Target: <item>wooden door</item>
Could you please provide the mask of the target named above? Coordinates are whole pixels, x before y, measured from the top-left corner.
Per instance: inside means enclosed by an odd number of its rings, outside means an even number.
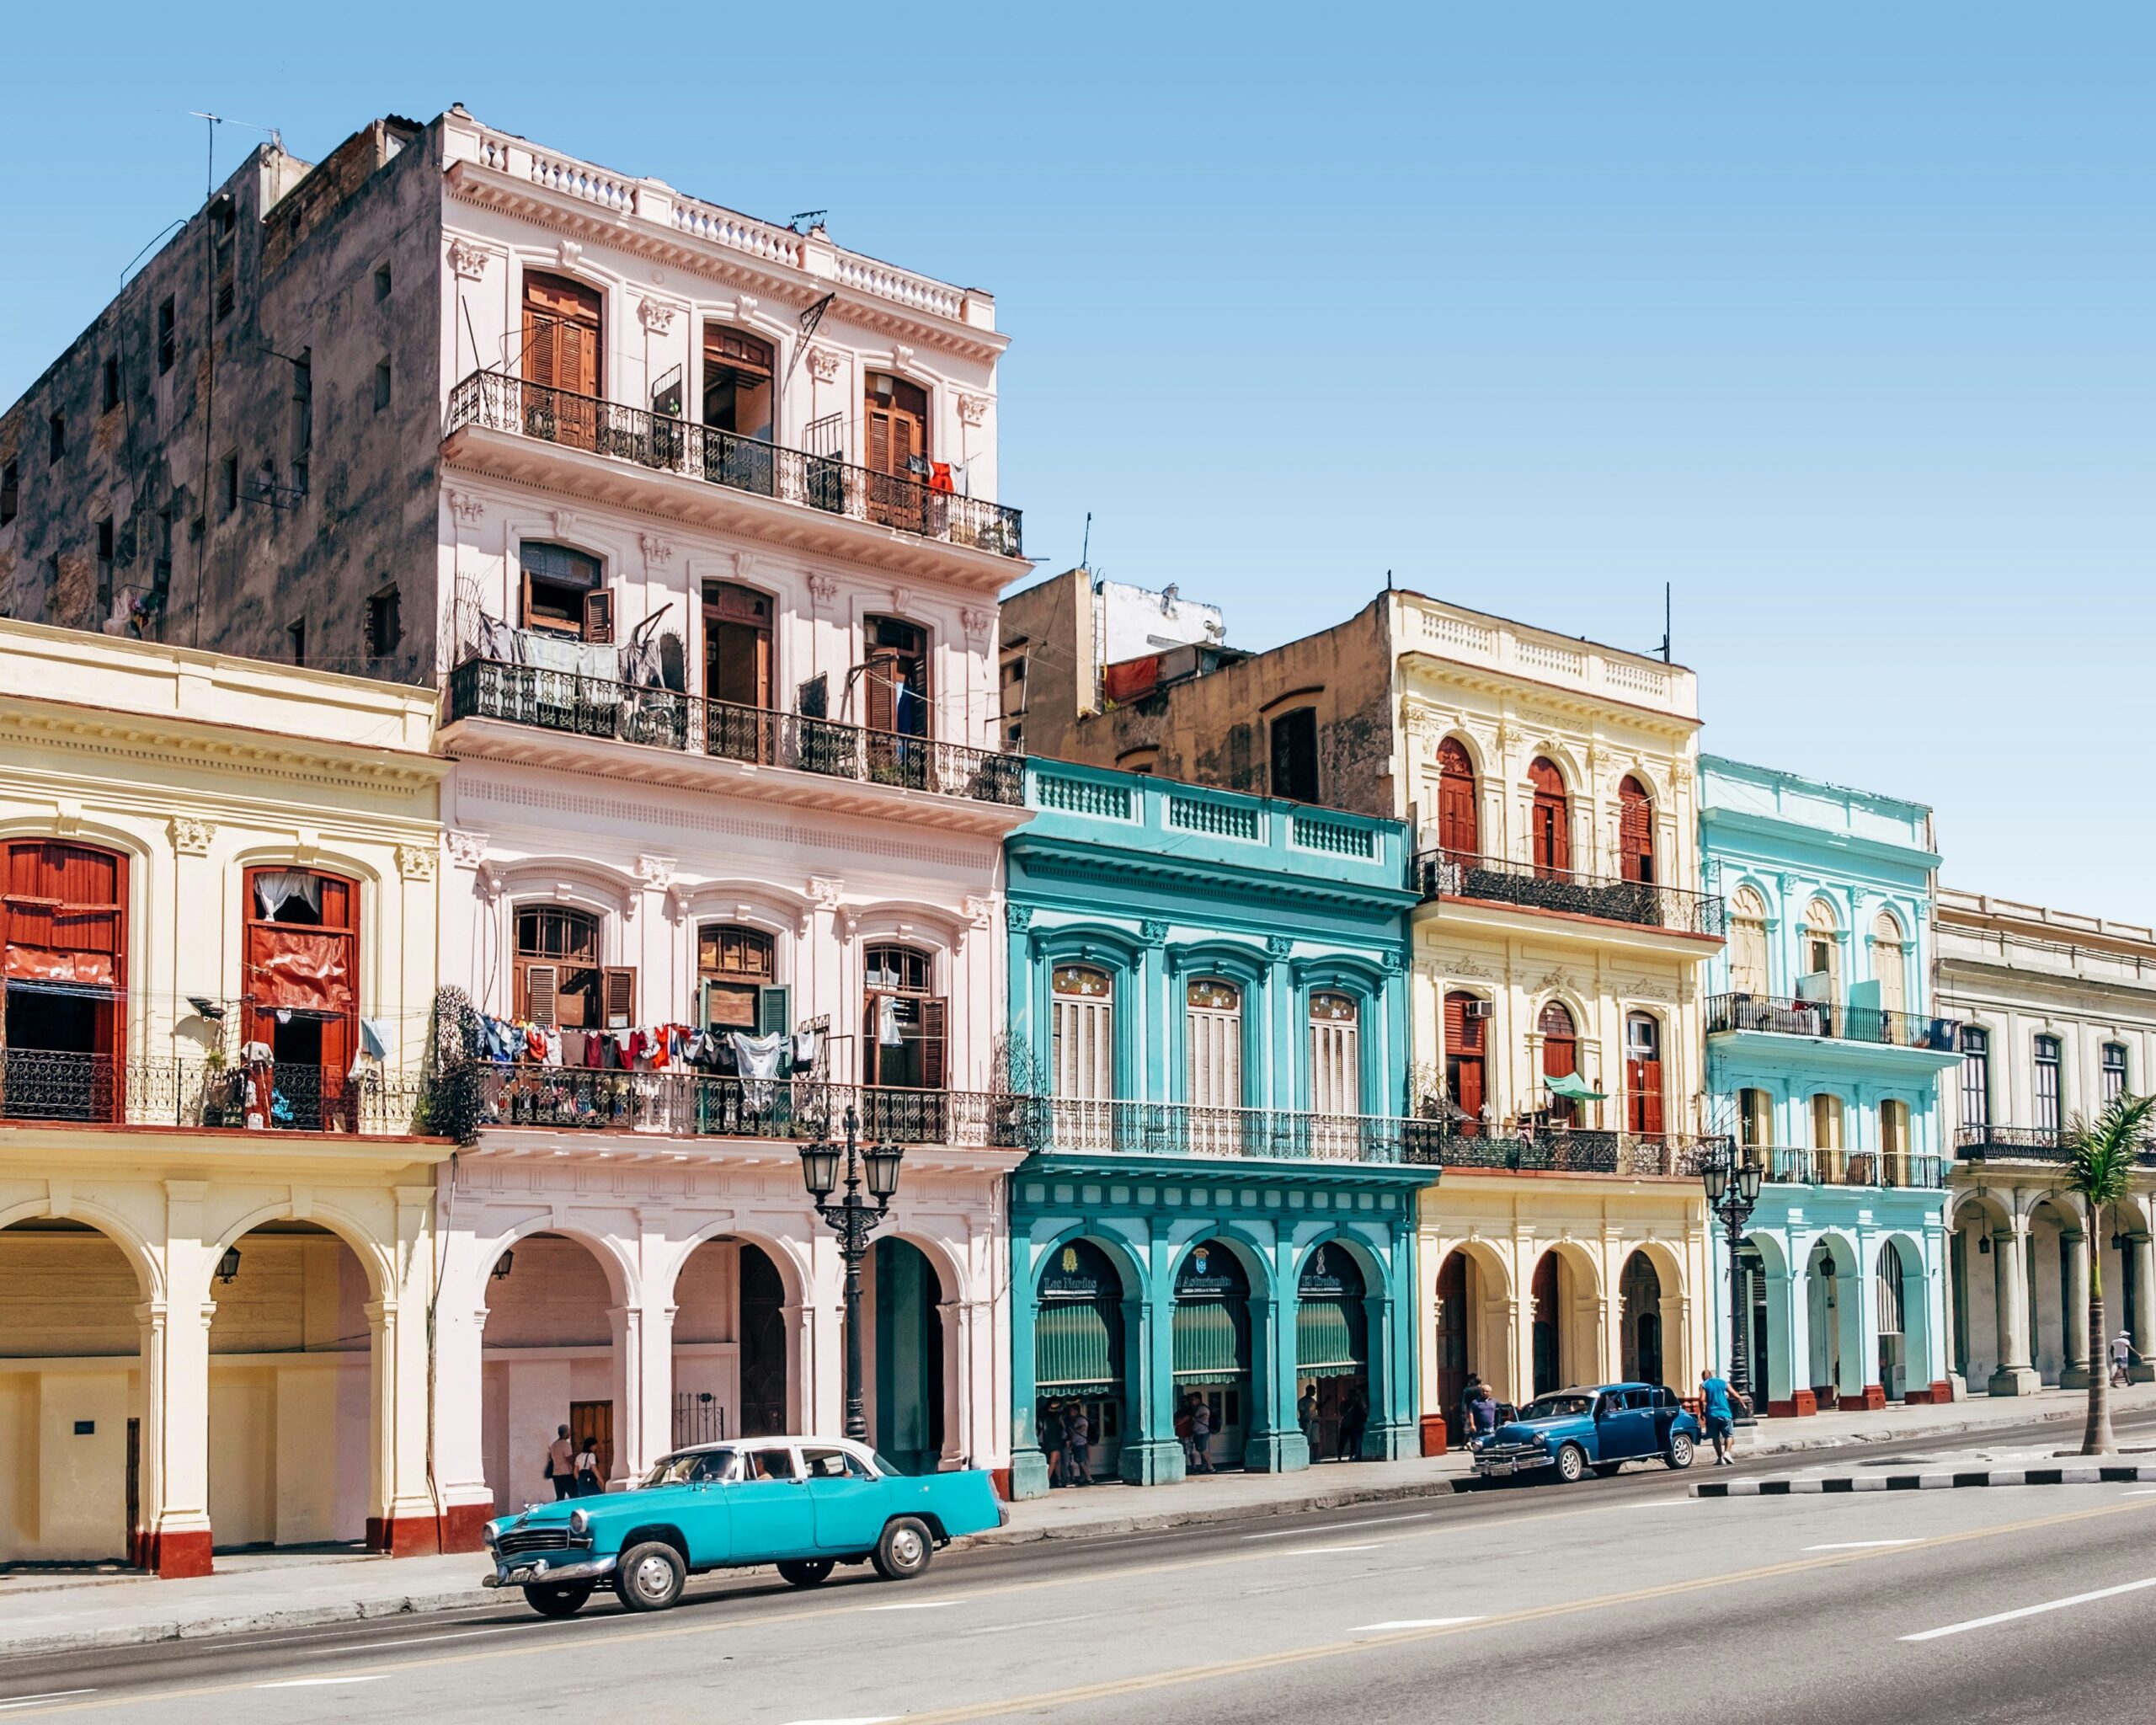
[[[5,1046],[22,1052],[17,1086],[3,1106],[10,1116],[94,1121],[117,1119],[125,1105],[124,1025],[121,1007],[126,986],[126,859],[117,853],[55,841],[29,839],[8,844],[0,888],[0,967],[5,977]]]
[[[1620,786],[1620,856],[1622,879],[1629,882],[1650,884],[1656,880],[1654,851],[1652,804],[1646,790],[1636,777],[1627,774]]]
[[[268,1045],[280,1070],[275,1084],[290,1117],[271,1122],[305,1130],[352,1130],[347,1076],[356,1053],[358,1025],[357,957],[360,895],[358,883],[316,871],[253,868],[243,874],[245,953],[243,975],[248,1004],[246,1039]]]
[[[1570,1011],[1561,1001],[1551,1001],[1543,1008],[1539,1024],[1542,1037],[1542,1070],[1545,1079],[1577,1076],[1577,1045],[1575,1023]],[[1548,1100],[1552,1119],[1566,1124],[1575,1120],[1578,1106],[1572,1098],[1551,1093]]]
[[[530,272],[525,276],[521,376],[531,387],[525,392],[526,433],[589,448],[596,443],[596,403],[603,382],[602,301],[596,290],[564,278]]]
[[[1657,1135],[1664,1130],[1663,1076],[1659,1051],[1659,1022],[1646,1014],[1632,1014],[1627,1020],[1626,1076],[1628,1128],[1633,1134]]]
[[[1446,1085],[1454,1106],[1470,1119],[1460,1123],[1462,1132],[1470,1135],[1480,1130],[1481,1119],[1486,1103],[1486,1017],[1470,1015],[1470,1009],[1484,1005],[1476,996],[1454,991],[1445,997]]]
[[[613,1404],[611,1400],[571,1402],[568,1420],[574,1453],[580,1451],[588,1439],[595,1450],[599,1462],[599,1473],[602,1483],[613,1478],[614,1445]]]
[[[1469,1369],[1469,1319],[1465,1252],[1456,1249],[1442,1263],[1436,1284],[1437,1390],[1440,1409],[1446,1422],[1451,1446],[1464,1446],[1469,1437],[1461,1402]]]
[[[1471,857],[1480,854],[1478,793],[1473,766],[1465,746],[1456,738],[1446,738],[1438,750],[1439,777],[1438,804],[1439,846],[1447,854],[1460,857]]]
[[[919,387],[886,374],[870,373],[864,403],[864,464],[868,470],[867,514],[872,521],[917,532],[925,531],[927,489],[913,468],[916,460],[926,462],[930,454],[926,393]]]
[[[1569,808],[1561,774],[1548,759],[1538,757],[1530,766],[1529,777],[1534,791],[1530,821],[1534,864],[1538,875],[1558,877],[1570,871]]]

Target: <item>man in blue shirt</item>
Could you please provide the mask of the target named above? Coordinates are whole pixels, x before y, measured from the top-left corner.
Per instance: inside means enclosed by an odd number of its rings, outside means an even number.
[[[1725,1379],[1704,1368],[1700,1378],[1702,1422],[1715,1449],[1717,1466],[1732,1464],[1729,1450],[1732,1441],[1734,1420],[1730,1386]]]

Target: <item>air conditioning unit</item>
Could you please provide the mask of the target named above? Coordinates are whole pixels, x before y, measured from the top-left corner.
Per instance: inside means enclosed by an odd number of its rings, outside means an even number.
[[[1493,1004],[1491,1001],[1478,998],[1467,1000],[1464,1004],[1463,1015],[1465,1018],[1471,1020],[1486,1020],[1493,1017]]]

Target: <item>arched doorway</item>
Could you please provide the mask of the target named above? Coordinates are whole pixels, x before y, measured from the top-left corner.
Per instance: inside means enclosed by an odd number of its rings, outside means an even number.
[[[1176,1394],[1176,1424],[1179,1436],[1187,1434],[1188,1413],[1195,1400],[1203,1400],[1210,1413],[1210,1431],[1205,1457],[1214,1466],[1241,1465],[1252,1391],[1248,1277],[1236,1253],[1223,1241],[1215,1238],[1197,1242],[1184,1256],[1176,1274],[1172,1326],[1172,1375]]]
[[[134,1313],[145,1295],[130,1258],[109,1236],[76,1220],[37,1218],[0,1230],[0,1552],[11,1558],[48,1562],[127,1562],[135,1534],[155,1511],[145,1499],[141,1324]]]
[[[1457,737],[1447,737],[1439,744],[1437,753],[1438,776],[1438,839],[1440,848],[1450,857],[1465,862],[1476,858],[1481,852],[1479,832],[1479,793],[1472,761],[1465,745]]]
[[[264,1051],[273,1065],[270,1124],[305,1130],[356,1130],[356,1095],[346,1085],[359,1043],[358,947],[362,904],[357,882],[311,869],[275,868],[245,871],[243,981],[248,1005],[243,1035],[252,1068]]]
[[[1542,878],[1566,879],[1570,870],[1569,804],[1563,777],[1555,763],[1540,756],[1529,765],[1529,776],[1533,793],[1530,822],[1532,852],[1535,873]]]
[[[1578,1064],[1577,1023],[1568,1007],[1562,1001],[1552,1000],[1543,1007],[1537,1023],[1542,1042],[1542,1078],[1546,1092],[1549,1117],[1553,1124],[1571,1124],[1577,1122],[1579,1112],[1576,1092],[1582,1088],[1577,1080]]]
[[[1082,1413],[1089,1441],[1088,1471],[1096,1480],[1117,1477],[1125,1425],[1125,1334],[1123,1310],[1125,1290],[1123,1279],[1109,1254],[1093,1241],[1068,1240],[1049,1256],[1038,1283],[1033,1344],[1036,1429],[1042,1450],[1048,1455],[1051,1484],[1064,1483],[1061,1456],[1068,1420]]]
[[[1836,1407],[1846,1385],[1845,1371],[1853,1356],[1845,1336],[1849,1303],[1854,1296],[1844,1281],[1860,1273],[1852,1247],[1841,1239],[1828,1236],[1815,1243],[1807,1259],[1806,1279],[1810,1347],[1809,1380],[1822,1413]]]
[[[1626,1380],[1661,1385],[1665,1380],[1662,1311],[1662,1286],[1656,1268],[1646,1252],[1635,1251],[1626,1259],[1620,1278],[1620,1374]]]
[[[216,1550],[362,1542],[367,1535],[373,1485],[376,1426],[371,1325],[365,1307],[375,1295],[366,1266],[345,1240],[312,1221],[267,1222],[243,1235],[222,1254],[210,1289],[215,1306],[209,1336],[208,1509]]]
[[[602,1479],[614,1479],[619,1416],[612,1309],[621,1304],[605,1267],[590,1247],[567,1235],[542,1231],[522,1237],[497,1256],[484,1284],[488,1315],[483,1332],[482,1425],[487,1477],[500,1512],[555,1494],[546,1475],[549,1450],[565,1424],[573,1446],[589,1441],[598,1453]]]
[[[868,1359],[864,1367],[871,1388],[870,1434],[876,1448],[910,1473],[935,1472],[940,1465],[946,1441],[946,1393],[942,1318],[937,1306],[944,1297],[935,1267],[920,1248],[905,1239],[888,1236],[875,1242],[865,1268],[864,1294]]]
[[[1369,1403],[1367,1283],[1353,1252],[1337,1241],[1319,1244],[1308,1253],[1299,1277],[1296,1316],[1299,1421],[1310,1440],[1310,1461],[1360,1459],[1360,1434],[1367,1429]]]
[[[2046,1385],[2084,1384],[2073,1368],[2085,1367],[2086,1246],[2079,1217],[2062,1204],[2047,1199],[2031,1207],[2024,1244],[2030,1362]]]
[[[1881,1243],[1876,1266],[1876,1367],[1875,1381],[1881,1385],[1886,1400],[1892,1402],[1905,1400],[1910,1357],[1907,1322],[1908,1268],[1899,1246],[1892,1238]]]
[[[673,1449],[728,1438],[782,1434],[788,1429],[783,1280],[768,1252],[754,1242],[723,1236],[700,1243],[683,1263],[675,1283],[673,1336],[671,1424],[664,1440]]]
[[[1746,1350],[1744,1388],[1750,1394],[1755,1407],[1774,1413],[1773,1403],[1783,1403],[1782,1412],[1793,1413],[1793,1381],[1785,1381],[1788,1344],[1785,1322],[1777,1313],[1777,1302],[1787,1296],[1787,1277],[1779,1274],[1781,1256],[1772,1240],[1756,1236],[1747,1239],[1738,1250],[1735,1260],[1734,1296],[1736,1309],[1742,1316]]]
[[[1533,1394],[1537,1397],[1564,1387],[1561,1321],[1564,1272],[1556,1252],[1545,1252],[1537,1263],[1532,1283],[1532,1352]]]

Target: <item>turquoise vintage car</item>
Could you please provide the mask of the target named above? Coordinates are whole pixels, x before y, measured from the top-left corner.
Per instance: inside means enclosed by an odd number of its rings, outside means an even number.
[[[522,1588],[532,1608],[550,1618],[574,1616],[602,1583],[611,1584],[626,1609],[634,1611],[661,1610],[678,1602],[690,1573],[774,1562],[787,1582],[803,1587],[818,1585],[841,1563],[871,1562],[887,1580],[910,1579],[927,1569],[935,1547],[1007,1523],[1008,1513],[987,1473],[977,1470],[907,1477],[867,1446],[851,1440],[776,1437],[698,1445],[667,1455],[632,1490],[539,1504],[488,1523],[483,1536],[497,1567],[484,1585]]]

